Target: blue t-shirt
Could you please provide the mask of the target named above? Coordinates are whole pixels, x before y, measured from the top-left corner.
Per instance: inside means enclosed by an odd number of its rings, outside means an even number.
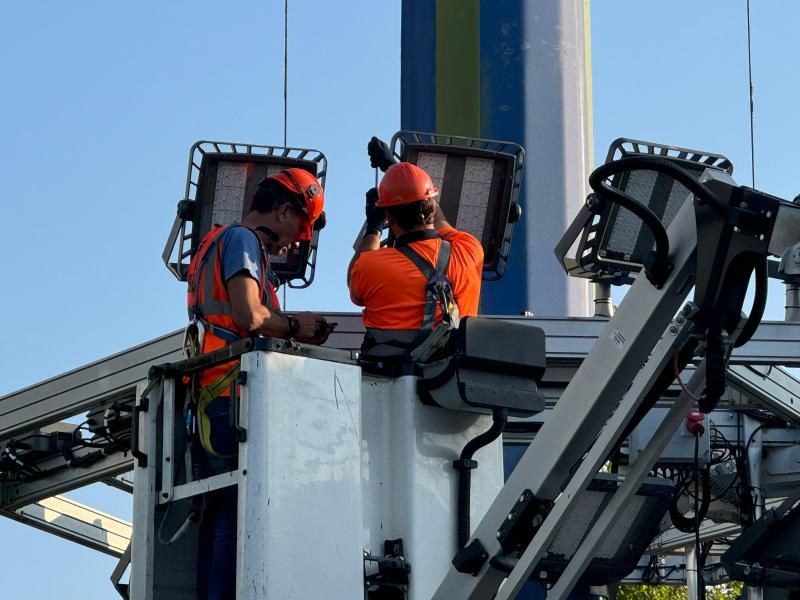
[[[244,272],[257,281],[261,281],[262,257],[262,251],[266,257],[267,269],[269,265],[267,254],[262,249],[261,242],[255,233],[246,227],[236,226],[227,229],[222,235],[220,239],[222,246],[222,275],[226,283],[234,276]],[[265,298],[269,299],[275,295],[267,275],[264,279],[264,286]],[[273,301],[278,298],[274,297]]]

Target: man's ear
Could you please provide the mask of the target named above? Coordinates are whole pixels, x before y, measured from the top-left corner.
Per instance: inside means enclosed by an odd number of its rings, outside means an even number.
[[[289,203],[283,203],[279,205],[277,212],[278,220],[281,223],[286,221],[291,215],[292,208]]]

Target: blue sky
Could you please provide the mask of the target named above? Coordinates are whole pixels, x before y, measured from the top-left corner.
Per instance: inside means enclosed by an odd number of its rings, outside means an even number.
[[[0,300],[4,336],[0,349],[1,395],[179,328],[184,323],[184,289],[161,265],[160,254],[183,191],[189,147],[198,139],[280,144],[283,136],[283,2],[59,2],[6,2],[0,22],[0,63],[4,90],[0,98],[0,169],[7,226],[0,243],[6,284]],[[601,163],[611,140],[623,136],[723,153],[734,162],[737,182],[751,184],[748,111],[745,0],[593,0],[592,7],[594,130],[595,160]],[[330,160],[326,195],[329,226],[323,232],[317,278],[310,290],[288,293],[289,309],[352,310],[343,281],[351,245],[362,219],[363,193],[374,181],[363,148],[371,135],[389,136],[399,128],[400,2],[290,0],[288,145],[320,148]],[[800,5],[790,0],[754,0],[752,9],[757,188],[791,200],[798,192],[795,143],[799,138],[796,24],[800,17]],[[50,592],[85,600],[113,597],[108,581],[114,560],[7,520],[0,520],[0,575],[9,598],[39,598]],[[122,516],[129,515],[129,498],[101,487],[72,495]],[[772,285],[767,317],[783,318],[783,288]]]

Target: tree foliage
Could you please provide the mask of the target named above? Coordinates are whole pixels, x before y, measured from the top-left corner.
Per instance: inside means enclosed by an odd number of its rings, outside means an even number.
[[[665,585],[621,585],[616,596],[617,600],[688,600],[686,586]],[[728,582],[730,583],[714,586],[707,586],[706,591],[706,600],[733,600],[741,595],[743,586],[741,582]]]

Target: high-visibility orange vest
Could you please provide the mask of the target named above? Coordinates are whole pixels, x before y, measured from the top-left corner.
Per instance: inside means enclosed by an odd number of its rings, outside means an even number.
[[[225,231],[238,225],[214,225],[202,241],[190,264],[187,278],[188,284],[187,302],[189,318],[199,320],[206,329],[200,353],[207,353],[222,348],[239,339],[250,336],[250,332],[239,328],[234,320],[229,295],[223,278],[222,267],[223,244],[221,238]],[[277,295],[271,282],[267,281],[267,274],[269,266],[268,256],[262,247],[259,289],[259,300],[269,309],[279,308]],[[234,361],[207,369],[200,374],[199,385],[203,388],[226,373],[234,365]],[[230,391],[225,391],[220,395],[228,395]]]

